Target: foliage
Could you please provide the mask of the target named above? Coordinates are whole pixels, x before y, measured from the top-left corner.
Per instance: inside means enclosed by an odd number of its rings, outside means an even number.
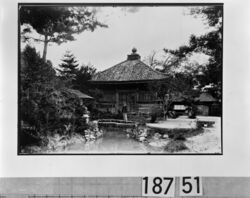
[[[40,102],[44,96],[44,93],[47,93],[51,91],[54,78],[55,78],[55,72],[50,63],[43,62],[43,61],[36,52],[34,48],[27,46],[24,51],[22,55],[22,59],[21,70],[21,110],[21,115],[23,120],[26,121],[32,125],[35,125],[38,129],[40,126],[41,114],[43,114],[42,109],[40,109]]]
[[[149,88],[152,92],[156,92],[158,97],[159,97],[163,102],[166,95],[166,94],[170,94],[173,97],[177,97],[181,94],[183,98],[188,98],[188,97],[196,95],[196,91],[193,88],[194,82],[195,84],[193,77],[192,79],[192,75],[186,74],[176,74],[174,75],[168,75],[167,79],[165,81],[157,82],[153,84],[149,84]]]
[[[21,68],[21,72],[22,78],[21,77],[23,89],[26,89],[30,87],[35,84],[47,84],[54,80],[55,75],[55,71],[52,66],[52,65],[49,61],[45,62],[41,59],[39,55],[37,54],[35,49],[30,47],[31,46],[26,46],[22,54]]]
[[[96,73],[96,68],[93,66],[89,64],[90,65],[85,65],[83,64],[77,72],[75,81],[74,82],[74,89],[80,90],[82,92],[88,94],[94,98],[95,98],[95,101],[93,102],[97,102],[99,98],[101,98],[103,95],[103,91],[99,90],[101,89],[96,88],[92,85],[90,81],[95,73]],[[90,105],[88,105],[89,110],[93,111],[95,104],[93,103]]]
[[[179,61],[178,57],[172,54],[167,52],[167,50],[165,50],[164,53],[160,53],[163,51],[158,52],[156,51],[152,51],[148,56],[144,58],[143,62],[144,62],[152,68],[159,71],[166,73],[170,73],[171,68],[177,66],[179,62]]]
[[[198,67],[192,72],[198,88],[201,88],[205,86],[210,84],[214,85],[212,89],[214,90],[210,89],[210,93],[216,98],[220,99],[221,95],[222,70],[222,6],[206,6],[204,7],[196,7],[190,9],[190,14],[196,16],[200,16],[205,19],[208,25],[213,27],[213,30],[203,35],[199,36],[191,35],[188,45],[181,46],[176,50],[164,49],[166,53],[170,53],[173,56],[177,57],[177,65],[181,65],[181,63],[185,62],[188,57],[193,53],[202,53],[210,57],[208,63],[205,67]],[[168,70],[168,67],[164,67],[162,71],[165,72]]]
[[[163,105],[164,116],[166,115],[169,117],[175,118],[176,116],[174,112],[170,112],[172,107],[172,102],[177,100],[181,100],[190,105],[192,105],[194,102],[195,97],[197,97],[199,93],[198,91],[194,89],[194,84],[196,83],[193,78],[191,74],[182,73],[178,73],[180,74],[168,75],[168,77],[165,81],[157,82],[153,83],[155,84],[149,84],[149,90],[153,93],[157,93],[158,98],[160,98],[161,102]]]
[[[190,10],[190,14],[191,14],[197,17],[202,17],[209,26],[215,26],[219,24],[221,27],[221,19],[223,14],[223,10],[222,6],[216,5],[212,5],[214,6],[195,7],[192,7]]]
[[[203,72],[202,77],[198,75],[196,76],[199,80],[199,81],[203,86],[210,83],[214,83],[216,84],[220,82],[221,82],[222,72],[222,41],[220,36],[217,31],[212,31],[205,35],[203,35],[199,37],[197,37],[193,35],[190,37],[189,46],[182,46],[178,48],[180,49],[174,50],[165,50],[173,54],[178,57],[179,57],[180,62],[190,54],[190,53],[195,52],[200,52],[210,56],[209,62],[207,66],[208,67],[201,67],[196,69],[199,69],[195,72],[198,74],[198,72]]]
[[[94,108],[93,110],[92,108],[91,115],[92,119],[95,120],[104,119],[102,118],[109,119],[123,119],[123,117],[121,113],[116,114],[110,113],[112,112],[107,112],[99,111],[98,109]]]
[[[37,54],[34,48],[27,46],[22,53],[21,70],[20,108],[20,116],[22,123],[20,137],[26,131],[24,125],[34,128],[34,130],[30,130],[30,135],[34,135],[39,137],[43,136],[52,135],[55,133],[63,134],[67,133],[69,135],[77,131],[82,131],[87,128],[81,124],[85,122],[75,121],[80,119],[82,114],[81,112],[83,108],[78,98],[67,91],[60,79],[56,76],[54,70],[49,62],[44,62],[42,58]]]
[[[23,40],[26,41],[31,39],[38,42],[43,42],[44,44],[43,59],[46,60],[46,56],[48,43],[53,43],[60,44],[69,41],[75,40],[74,34],[79,34],[84,31],[88,30],[93,31],[98,27],[108,27],[100,22],[96,19],[96,10],[91,10],[85,7],[48,6],[20,6],[20,24],[25,26],[22,32]],[[43,37],[36,38],[31,35],[32,28]]]
[[[89,81],[96,72],[96,68],[94,66],[90,65],[83,65],[77,70],[76,77],[74,87],[74,88],[79,90],[85,93],[90,94],[92,93],[92,89],[93,90]]]
[[[95,88],[91,85],[90,81],[92,77],[96,72],[96,68],[92,65],[90,64],[86,64],[88,65],[82,64],[79,68],[79,65],[74,55],[70,52],[66,52],[63,59],[62,60],[63,62],[59,65],[59,69],[56,69],[59,71],[59,75],[62,82],[66,87],[75,89],[80,91],[86,94],[88,94],[95,98],[99,98],[103,95],[101,91],[99,89]]]
[[[185,145],[184,141],[180,140],[170,140],[170,141],[166,146],[164,149],[165,151],[173,153],[173,152],[184,151],[182,150],[186,150],[189,148]]]
[[[78,68],[77,68],[79,65],[74,55],[69,51],[67,51],[64,56],[60,65],[59,63],[59,69],[56,70],[59,72],[59,75],[64,82],[70,87],[71,86],[73,86],[75,80],[78,72]]]

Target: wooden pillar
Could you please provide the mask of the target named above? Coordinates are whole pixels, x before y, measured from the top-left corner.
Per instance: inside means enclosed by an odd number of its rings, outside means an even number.
[[[136,92],[136,110],[138,114],[139,106],[139,102],[138,104],[139,98],[139,89],[137,87]]]
[[[115,112],[118,113],[119,107],[119,93],[117,89],[115,92],[116,105],[115,106]]]

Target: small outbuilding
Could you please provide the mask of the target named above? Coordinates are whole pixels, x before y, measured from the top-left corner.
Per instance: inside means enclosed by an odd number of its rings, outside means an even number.
[[[221,109],[219,100],[218,100],[209,93],[208,92],[204,92],[194,99],[194,101],[190,101],[180,96],[178,97],[174,97],[172,100],[171,105],[171,109],[175,111],[176,115],[186,115],[187,113],[188,108],[193,104],[196,109],[196,111],[197,115],[208,116],[220,116],[221,114],[220,108]]]
[[[219,101],[210,94],[211,93],[203,92],[205,93],[201,93],[199,97],[195,98],[195,104],[197,108],[197,113],[198,115],[209,116],[216,116],[220,115],[220,105]]]

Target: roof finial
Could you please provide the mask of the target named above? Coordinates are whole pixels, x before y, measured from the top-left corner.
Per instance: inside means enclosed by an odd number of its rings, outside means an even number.
[[[141,55],[137,54],[137,50],[134,46],[134,48],[132,48],[132,53],[127,56],[127,60],[140,60],[140,56]]]
[[[134,53],[134,55],[137,51],[137,50],[134,46],[132,49],[132,53]]]

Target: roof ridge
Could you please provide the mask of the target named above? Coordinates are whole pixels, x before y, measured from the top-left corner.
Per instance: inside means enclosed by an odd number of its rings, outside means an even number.
[[[102,73],[115,67],[127,61],[128,60],[125,60],[121,62],[116,64],[115,65],[108,68],[102,71],[96,73],[94,76],[98,74]]]

